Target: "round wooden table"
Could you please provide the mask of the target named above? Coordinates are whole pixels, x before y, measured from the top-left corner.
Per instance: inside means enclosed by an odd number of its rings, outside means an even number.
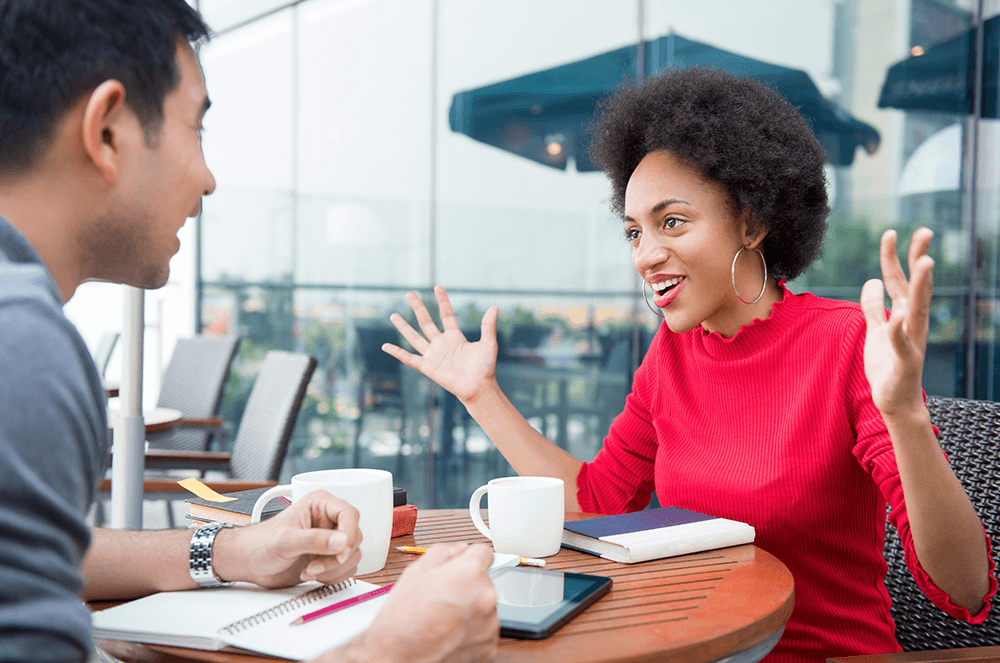
[[[183,417],[181,411],[170,408],[157,407],[150,409],[144,409],[143,414],[145,429],[147,434],[171,429],[179,424]],[[113,430],[119,410],[117,399],[111,398],[109,402],[107,412],[109,429]]]
[[[596,663],[680,660],[696,663],[714,661],[757,661],[775,645],[792,611],[794,593],[792,575],[778,559],[751,544],[631,565],[617,563],[565,548],[546,560],[549,569],[610,576],[614,584],[609,593],[547,639],[536,641],[501,638],[497,662]],[[391,546],[413,545],[424,546],[453,541],[486,542],[472,523],[467,510],[420,510],[414,534],[392,539]],[[181,660],[215,661],[221,663],[260,663],[260,656],[156,646],[147,647]],[[362,578],[380,585],[395,581],[406,566],[417,557],[391,549],[385,569]],[[567,514],[568,518],[589,517],[584,514]]]

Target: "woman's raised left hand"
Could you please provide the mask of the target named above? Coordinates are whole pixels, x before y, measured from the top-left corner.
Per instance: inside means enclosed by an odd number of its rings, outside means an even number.
[[[861,303],[867,323],[864,357],[865,372],[871,388],[874,403],[885,416],[913,413],[924,407],[921,383],[928,331],[934,260],[926,253],[934,232],[926,228],[920,228],[912,236],[908,253],[910,277],[908,281],[897,256],[897,236],[894,230],[887,230],[881,238],[880,259],[883,280],[871,279],[862,288]],[[884,295],[887,290],[891,303],[891,314],[887,321],[884,306]]]

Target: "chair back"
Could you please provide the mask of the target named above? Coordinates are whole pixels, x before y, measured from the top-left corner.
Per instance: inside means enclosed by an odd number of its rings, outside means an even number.
[[[217,337],[199,336],[178,341],[162,379],[157,406],[179,410],[185,418],[200,419],[216,416],[220,408],[231,364],[239,346],[239,338],[234,335]],[[212,432],[184,427],[148,437],[150,446],[155,448],[194,451],[208,450]]]
[[[104,332],[101,337],[98,345],[93,354],[93,358],[100,375],[104,376],[113,351],[119,339],[120,332]]]
[[[316,366],[316,359],[305,354],[273,350],[268,353],[248,399],[232,450],[230,466],[231,477],[235,479],[276,481],[306,392],[306,388]]]
[[[994,562],[1000,567],[1000,427],[1000,403],[952,398],[930,397],[927,401],[932,421],[940,430],[939,443],[948,456],[953,470],[964,487],[992,542]],[[887,523],[884,552],[888,567],[885,584],[892,600],[891,612],[896,625],[896,637],[904,651],[917,651],[994,646],[1000,645],[1000,606],[994,598],[989,617],[984,623],[970,625],[949,616],[934,606],[920,591],[904,563],[902,545],[895,527]]]

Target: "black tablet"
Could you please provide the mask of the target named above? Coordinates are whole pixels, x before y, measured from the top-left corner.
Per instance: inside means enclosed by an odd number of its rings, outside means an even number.
[[[501,626],[500,636],[528,639],[542,639],[550,635],[610,590],[612,583],[612,578],[527,567],[503,567],[490,574],[498,597],[497,608]]]

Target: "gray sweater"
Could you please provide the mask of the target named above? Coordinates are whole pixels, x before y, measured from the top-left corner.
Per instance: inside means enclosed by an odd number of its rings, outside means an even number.
[[[91,536],[84,519],[106,465],[109,441],[104,394],[99,375],[82,337],[63,313],[60,294],[50,273],[25,238],[0,216],[0,661],[40,661],[83,660],[90,650],[89,615],[78,595],[83,583],[79,568]]]

